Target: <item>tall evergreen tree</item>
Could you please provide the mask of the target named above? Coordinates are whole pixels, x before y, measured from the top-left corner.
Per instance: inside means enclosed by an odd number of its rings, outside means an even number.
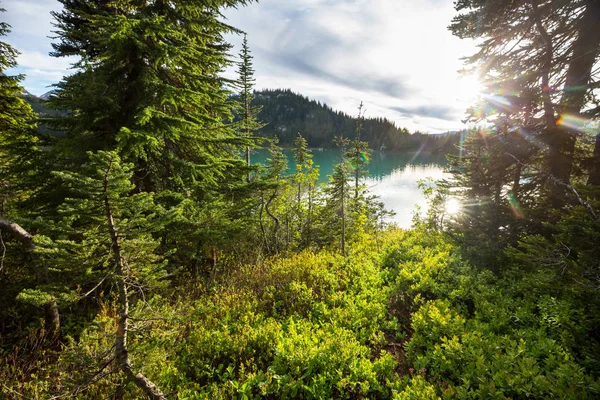
[[[20,85],[24,75],[9,76],[5,74],[7,69],[15,67],[18,51],[6,42],[0,41],[0,218],[8,211],[8,202],[13,198],[19,197],[19,193],[25,185],[23,181],[27,179],[27,172],[38,157],[40,150],[36,147],[37,139],[34,134],[33,127],[34,113],[29,104],[18,96],[24,89]],[[6,36],[10,31],[10,26],[4,22],[0,22],[0,37]],[[0,12],[5,12],[3,8]]]
[[[486,80],[490,94],[486,99],[486,106],[478,110],[479,116],[497,112],[511,112],[518,128],[525,128],[525,119],[533,119],[534,123],[529,125],[529,135],[542,140],[547,148],[544,165],[550,206],[561,208],[567,200],[565,184],[569,184],[574,168],[576,141],[588,139],[581,131],[580,119],[586,116],[585,108],[590,104],[589,100],[598,76],[598,69],[594,68],[600,55],[600,3],[595,0],[583,0],[564,2],[515,1],[509,2],[466,0],[457,2],[455,7],[461,14],[455,18],[450,28],[454,34],[460,37],[481,39],[479,52],[470,58],[469,62],[479,67]]]
[[[118,315],[114,334],[114,357],[109,357],[124,374],[127,380],[134,382],[148,397],[155,399],[166,398],[154,384],[142,374],[135,372],[129,357],[128,336],[132,326],[130,319],[131,308],[135,306],[136,300],[148,295],[148,291],[163,285],[165,274],[163,260],[157,254],[158,242],[151,234],[160,230],[167,221],[165,211],[155,203],[153,195],[145,192],[130,195],[134,189],[132,182],[133,164],[122,162],[116,152],[89,153],[90,161],[83,165],[80,173],[65,171],[55,173],[68,191],[70,196],[59,208],[60,219],[50,224],[42,233],[53,237],[37,235],[36,240],[40,247],[39,251],[47,267],[48,278],[45,285],[37,285],[35,289],[25,289],[19,296],[20,300],[33,304],[43,304],[52,299],[62,305],[78,302],[88,296],[110,292],[111,288],[116,287]],[[104,368],[113,362],[109,361]]]
[[[45,267],[39,263],[36,245],[30,232],[15,222],[20,217],[27,213],[22,204],[40,183],[37,172],[42,165],[43,152],[40,148],[41,142],[34,129],[34,113],[28,103],[18,96],[25,90],[20,85],[24,75],[9,76],[5,73],[7,69],[15,67],[18,51],[6,42],[0,41],[0,246],[0,278],[6,279],[3,284],[5,288],[0,296],[0,301],[11,303],[20,290],[33,282],[40,285],[48,284]],[[58,333],[60,325],[56,301],[50,297],[39,304],[45,313],[47,331],[53,335]],[[7,321],[15,320],[6,307],[7,312],[0,312],[0,322],[5,327]],[[0,22],[0,38],[10,33],[10,26],[4,22]],[[13,325],[14,321],[7,324]]]
[[[354,178],[354,199],[357,200],[359,196],[360,188],[360,179],[367,175],[366,166],[368,165],[371,152],[367,142],[361,141],[361,133],[363,129],[364,117],[363,103],[361,102],[358,108],[358,116],[356,120],[356,135],[350,144],[350,149],[347,154],[348,159],[352,166]]]
[[[340,149],[340,162],[334,166],[334,170],[330,178],[328,186],[326,188],[327,199],[329,207],[334,213],[334,220],[331,225],[336,226],[339,222],[340,230],[340,247],[343,255],[346,256],[346,236],[347,214],[347,205],[350,198],[350,186],[348,181],[348,177],[350,170],[345,150],[349,143],[348,139],[340,137],[336,137],[336,144]]]
[[[229,63],[227,53],[230,47],[224,40],[224,34],[236,30],[221,21],[221,8],[246,4],[247,0],[143,2],[132,0],[114,0],[103,2],[61,0],[63,10],[54,14],[59,42],[53,45],[55,57],[76,56],[75,73],[66,77],[58,84],[52,103],[54,107],[70,111],[67,116],[56,121],[55,126],[66,131],[60,147],[73,163],[85,158],[85,151],[118,148],[124,159],[136,165],[135,181],[138,190],[152,191],[171,190],[202,193],[236,171],[232,168],[241,163],[237,155],[238,149],[247,144],[226,121],[232,119],[231,107],[220,73]]]
[[[244,35],[242,46],[239,56],[241,60],[238,64],[238,70],[240,91],[239,95],[240,107],[241,107],[239,128],[245,138],[251,139],[255,131],[261,129],[264,125],[257,120],[257,117],[263,107],[252,105],[254,99],[253,88],[255,83],[252,59],[246,35]],[[251,162],[250,158],[251,154],[251,148],[249,144],[246,147],[246,164],[249,169]],[[247,181],[250,182],[250,172],[248,172]]]

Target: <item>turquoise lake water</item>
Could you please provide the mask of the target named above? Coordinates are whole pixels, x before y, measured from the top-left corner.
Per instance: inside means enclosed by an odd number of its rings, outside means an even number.
[[[444,168],[447,164],[445,155],[439,155],[391,152],[373,152],[368,168],[369,174],[365,181],[370,193],[379,196],[387,209],[397,213],[391,220],[403,228],[410,228],[412,219],[412,214],[417,204],[426,210],[426,202],[417,185],[418,180],[429,178],[438,179],[445,177]],[[339,160],[339,150],[313,150],[313,162],[320,167],[319,183],[326,183],[329,175],[333,172],[333,167]],[[252,156],[252,163],[265,163],[269,155],[267,150],[255,150]],[[293,173],[295,169],[291,150],[284,150],[289,162],[289,172]]]

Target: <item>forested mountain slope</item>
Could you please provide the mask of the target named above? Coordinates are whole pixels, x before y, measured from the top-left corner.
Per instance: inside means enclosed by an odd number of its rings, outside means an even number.
[[[259,135],[279,138],[280,145],[291,146],[299,133],[306,138],[310,147],[321,148],[333,147],[333,140],[335,136],[342,136],[348,138],[354,138],[356,131],[356,121],[354,117],[333,109],[326,104],[313,100],[287,89],[255,91],[254,104],[263,108],[257,117],[267,125],[258,131]],[[366,141],[371,149],[382,150],[415,151],[419,149],[423,151],[435,153],[445,153],[454,152],[459,141],[459,134],[437,135],[432,135],[419,132],[410,132],[405,128],[399,128],[390,120],[383,118],[364,118],[361,136],[361,140]]]

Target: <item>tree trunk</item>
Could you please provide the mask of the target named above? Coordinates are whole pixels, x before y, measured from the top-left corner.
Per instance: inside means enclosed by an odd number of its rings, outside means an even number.
[[[55,299],[53,299],[44,305],[45,321],[46,330],[53,339],[59,334],[60,330],[60,316],[57,303]]]
[[[145,377],[143,374],[134,372],[128,354],[127,342],[128,336],[128,314],[129,310],[128,293],[128,288],[126,280],[129,276],[129,271],[122,255],[120,243],[113,217],[108,195],[108,176],[110,172],[110,165],[105,174],[103,183],[104,197],[104,202],[108,227],[111,239],[111,248],[115,261],[115,273],[118,278],[117,285],[118,286],[119,314],[115,344],[115,356],[121,369],[128,379],[132,380],[148,397],[154,400],[166,400],[166,397],[155,384]]]
[[[358,161],[355,170],[355,194],[354,198],[357,199],[359,194],[359,179],[360,171]]]
[[[251,160],[250,162],[251,151],[250,147],[246,147],[246,164],[249,169]],[[251,180],[250,172],[248,172],[246,178],[248,184]]]
[[[513,193],[516,202],[519,198],[520,185],[521,175],[522,169],[521,164],[517,163],[516,165],[515,163],[515,169],[513,177],[512,195]]]
[[[598,133],[595,138],[595,144],[593,156],[592,160],[592,164],[588,181],[588,185],[593,185],[600,186],[600,133]]]
[[[600,0],[587,0],[585,9],[577,27],[577,38],[574,43],[569,66],[567,72],[561,102],[564,114],[574,117],[580,117],[580,113],[585,104],[591,78],[591,72],[600,50]],[[562,126],[556,130],[554,141],[555,152],[550,160],[550,174],[569,185],[573,161],[573,155],[575,147],[577,131],[566,126]],[[553,197],[564,195],[565,187],[561,185],[553,185]]]
[[[261,199],[259,215],[259,223],[260,227],[263,237],[263,239],[267,253],[270,253],[270,248],[268,238],[266,234],[266,232],[263,221],[264,199],[264,195],[261,191]]]
[[[265,206],[265,209],[270,218],[274,221],[275,224],[273,232],[273,237],[274,249],[275,253],[279,252],[278,236],[278,232],[280,225],[280,220],[273,214],[269,208],[270,205],[272,201],[276,198],[277,194],[277,190],[275,190],[267,202]]]
[[[37,247],[33,241],[33,236],[30,234],[23,228],[19,225],[13,222],[0,217],[0,230],[10,233],[13,237],[21,242],[26,251],[31,252],[36,251]]]
[[[341,210],[342,228],[341,245],[342,253],[344,257],[346,256],[345,235],[345,203],[345,198],[346,194],[344,189],[344,185],[342,185],[341,194],[342,197],[341,202]]]

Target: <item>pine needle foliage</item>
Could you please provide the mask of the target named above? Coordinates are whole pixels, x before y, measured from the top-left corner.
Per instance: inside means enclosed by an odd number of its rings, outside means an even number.
[[[243,5],[248,1],[157,1],[115,0],[104,2],[73,1],[61,0],[64,9],[53,14],[56,21],[58,42],[53,45],[55,57],[75,56],[74,73],[64,78],[56,87],[56,93],[51,102],[54,107],[70,111],[67,116],[54,121],[54,127],[64,130],[65,136],[58,148],[74,163],[86,158],[85,151],[118,149],[124,160],[135,163],[135,182],[138,190],[159,191],[166,189],[193,192],[215,187],[226,178],[239,173],[233,168],[242,164],[237,151],[248,143],[236,133],[231,123],[233,106],[228,98],[227,83],[219,74],[230,62],[227,54],[231,46],[224,41],[224,34],[238,31],[223,22],[221,8]]]

